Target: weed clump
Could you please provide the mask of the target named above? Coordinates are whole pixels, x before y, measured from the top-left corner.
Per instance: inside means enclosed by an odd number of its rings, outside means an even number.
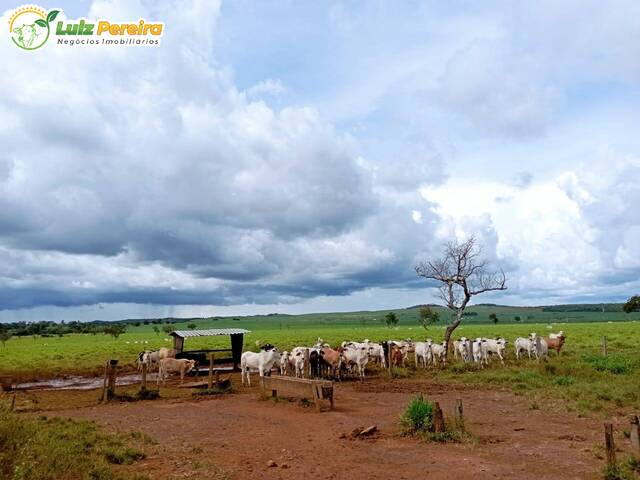
[[[611,355],[607,356],[591,355],[583,355],[582,359],[588,364],[598,371],[609,372],[615,374],[629,374],[637,367],[637,363],[633,362],[630,358],[622,355]]]
[[[400,419],[401,431],[406,435],[414,435],[427,432],[432,428],[433,420],[434,404],[424,399],[421,393],[419,393],[412,399]]]

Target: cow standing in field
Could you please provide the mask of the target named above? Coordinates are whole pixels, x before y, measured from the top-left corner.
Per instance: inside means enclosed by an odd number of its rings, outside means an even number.
[[[258,353],[252,352],[244,352],[241,357],[242,383],[244,385],[250,386],[250,382],[249,369],[257,369],[260,377],[270,374],[271,370],[275,364],[279,364],[281,355],[275,347],[271,346],[268,350],[262,350]]]
[[[494,354],[498,356],[502,364],[504,364],[504,357],[506,354],[506,349],[507,341],[503,338],[498,338],[494,340],[492,339],[482,339],[482,354],[486,364],[490,363],[489,362],[490,355]]]
[[[435,367],[440,365],[445,366],[446,364],[446,346],[445,341],[439,344],[432,341],[432,339],[427,339],[426,343],[428,346],[430,353],[430,361]]]
[[[538,336],[534,336],[532,339],[533,345],[532,352],[535,357],[538,361],[543,360],[547,360],[548,356],[548,345],[546,340]]]
[[[181,384],[183,383],[184,377],[187,374],[194,368],[196,363],[195,360],[186,359],[164,358],[159,361],[159,370],[157,380],[158,385],[162,379],[163,385],[166,383],[166,379],[170,373],[179,373],[180,375]]]
[[[166,358],[175,358],[177,353],[176,349],[172,348],[169,348],[163,347],[158,350],[158,357],[160,360]]]
[[[556,351],[556,355],[559,355],[562,348],[565,342],[565,337],[562,331],[553,337],[549,336],[549,338],[545,339],[548,346],[548,349],[552,349]]]
[[[456,359],[460,357],[463,362],[466,363],[470,362],[472,360],[471,343],[466,337],[462,337],[457,341],[453,342],[454,351],[454,355]]]
[[[518,337],[514,342],[515,351],[515,355],[517,359],[521,359],[522,352],[527,352],[529,359],[533,358],[532,357],[532,351],[534,346],[532,340],[529,338]]]
[[[357,348],[349,347],[342,349],[341,354],[342,362],[348,367],[352,365],[357,367],[358,374],[361,381],[364,381],[365,377],[365,369],[369,359],[367,348],[368,347],[362,346]]]
[[[427,369],[427,364],[430,362],[431,350],[429,345],[425,342],[416,342],[414,345],[414,353],[416,370],[420,365],[421,360],[422,362],[423,368]]]
[[[327,373],[333,378],[340,378],[340,370],[342,362],[342,358],[341,354],[343,350],[342,348],[336,349],[338,350],[325,347],[320,350],[320,354],[321,362],[323,373]]]

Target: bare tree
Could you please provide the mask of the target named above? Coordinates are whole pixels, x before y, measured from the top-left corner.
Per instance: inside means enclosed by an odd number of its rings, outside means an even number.
[[[454,314],[451,324],[447,326],[444,338],[448,350],[451,335],[461,322],[466,308],[472,297],[488,291],[506,290],[506,278],[503,270],[490,271],[487,266],[487,262],[482,258],[481,251],[473,235],[464,242],[452,241],[446,244],[441,258],[426,262],[422,262],[414,268],[418,276],[440,282],[439,295],[448,307]]]

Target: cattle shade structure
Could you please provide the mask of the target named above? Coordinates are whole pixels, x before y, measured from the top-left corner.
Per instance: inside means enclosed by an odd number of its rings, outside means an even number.
[[[205,366],[209,364],[209,356],[212,352],[215,356],[214,362],[217,364],[232,364],[235,371],[239,370],[239,366],[243,349],[244,334],[251,331],[240,328],[222,328],[218,329],[188,330],[180,330],[172,331],[169,335],[173,337],[173,346],[176,350],[176,358],[184,358],[196,360],[197,364],[201,367]],[[209,337],[212,336],[230,336],[230,344],[231,348],[225,349],[184,350],[185,339],[199,337]],[[230,353],[232,356],[222,356]],[[223,367],[217,370],[224,370]]]

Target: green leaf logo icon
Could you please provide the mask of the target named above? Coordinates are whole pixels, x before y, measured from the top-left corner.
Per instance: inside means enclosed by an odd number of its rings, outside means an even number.
[[[58,10],[52,10],[48,13],[47,18],[47,23],[51,23],[57,16],[60,11]]]

